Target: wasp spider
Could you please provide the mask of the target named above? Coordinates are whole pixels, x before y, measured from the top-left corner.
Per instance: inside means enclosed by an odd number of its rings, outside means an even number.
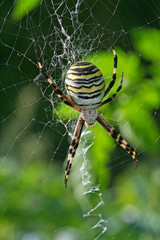
[[[55,81],[46,72],[42,66],[38,56],[37,51],[36,45],[34,42],[34,47],[39,69],[40,69],[42,74],[53,88],[54,91],[60,99],[63,102],[76,110],[80,112],[76,127],[69,149],[67,164],[65,172],[65,185],[67,188],[67,182],[77,147],[78,147],[84,123],[87,127],[89,125],[93,125],[95,120],[99,122],[102,126],[115,141],[119,143],[121,147],[127,151],[131,156],[134,160],[136,168],[139,161],[136,158],[136,152],[108,122],[98,113],[97,109],[107,103],[113,100],[122,87],[123,78],[123,74],[122,72],[120,84],[115,93],[110,97],[103,101],[103,99],[112,88],[114,84],[116,79],[117,63],[117,55],[113,45],[111,43],[110,38],[109,40],[113,51],[114,59],[114,63],[113,76],[111,81],[105,90],[105,84],[103,76],[100,70],[93,64],[89,62],[84,61],[78,62],[72,65],[67,72],[66,76],[65,81],[66,90],[69,96],[68,98],[56,85]]]

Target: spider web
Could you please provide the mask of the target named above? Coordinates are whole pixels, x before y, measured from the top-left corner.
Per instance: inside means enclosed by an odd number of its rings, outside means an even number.
[[[36,42],[39,57],[43,66],[55,81],[58,87],[65,92],[64,81],[66,71],[74,62],[87,59],[106,71],[105,79],[107,83],[111,80],[113,68],[113,54],[105,33],[109,35],[116,50],[120,54],[118,68],[116,87],[118,86],[122,70],[121,61],[130,54],[129,66],[133,67],[133,61],[140,61],[150,67],[152,59],[146,60],[139,49],[135,58],[134,43],[131,37],[134,33],[146,29],[151,32],[153,28],[158,29],[160,25],[160,7],[158,1],[138,3],[123,0],[107,1],[89,1],[85,0],[69,1],[58,1],[46,0],[42,1],[30,12],[20,20],[16,21],[14,14],[18,1],[11,4],[5,0],[0,3],[1,14],[0,18],[1,70],[0,76],[1,116],[0,148],[1,152],[1,173],[6,172],[7,180],[9,175],[16,176],[15,183],[10,185],[6,190],[2,189],[3,199],[1,205],[1,220],[6,229],[5,221],[9,224],[6,219],[9,214],[10,197],[14,203],[15,196],[10,188],[17,188],[16,184],[22,181],[22,190],[27,189],[25,177],[32,182],[34,177],[28,175],[29,168],[36,170],[38,161],[42,166],[46,162],[43,175],[39,177],[37,169],[35,175],[42,185],[42,189],[35,189],[40,192],[46,188],[52,183],[48,191],[58,191],[63,188],[63,175],[68,149],[78,116],[73,110],[63,105],[50,87],[38,69],[32,42]],[[123,222],[118,221],[118,214],[110,210],[114,192],[114,174],[118,175],[120,171],[124,172],[124,179],[127,171],[130,171],[131,176],[143,190],[144,195],[151,197],[144,176],[149,170],[148,164],[141,160],[150,160],[151,156],[155,166],[159,157],[157,152],[160,136],[159,132],[148,140],[153,139],[147,146],[147,126],[151,128],[153,123],[158,127],[160,117],[159,106],[159,100],[150,88],[151,95],[145,96],[145,92],[141,92],[145,100],[137,104],[129,119],[122,110],[125,106],[126,100],[133,108],[134,95],[138,88],[143,88],[148,94],[146,85],[141,85],[141,79],[144,75],[143,65],[138,79],[133,80],[135,68],[131,71],[133,76],[125,76],[123,88],[129,88],[128,99],[125,92],[120,93],[109,107],[104,107],[101,111],[105,118],[120,131],[126,140],[137,149],[141,167],[145,168],[146,172],[139,170],[135,172],[133,166],[129,166],[132,158],[121,149],[108,137],[104,139],[105,145],[101,137],[108,134],[96,126],[83,131],[81,141],[77,151],[68,184],[67,194],[63,189],[63,196],[58,195],[59,199],[66,196],[67,202],[73,200],[81,210],[82,227],[76,231],[76,225],[71,222],[58,228],[53,227],[52,238],[57,239],[105,239],[108,235],[109,239],[115,235],[121,227],[122,222],[130,224],[123,239],[134,239],[138,223],[138,214],[132,204],[126,204],[119,213]],[[47,230],[41,231],[37,225],[25,228],[19,226],[17,236],[21,239],[52,239]],[[138,124],[137,116],[141,116],[147,103],[149,107],[147,110],[151,115],[148,121],[148,125],[143,126]],[[150,215],[143,212],[140,218],[150,220]],[[67,211],[63,209],[65,213],[61,213],[61,218],[68,220]],[[154,172],[154,179],[158,182],[159,171]],[[157,226],[153,220],[154,226],[151,230],[157,232]],[[108,57],[110,63],[106,66],[103,62]],[[103,159],[103,162],[96,162],[93,158]],[[17,239],[16,234],[8,238],[9,239]],[[140,136],[136,135],[136,129],[141,131]],[[58,212],[51,210],[52,214],[58,216]],[[153,199],[149,203],[150,207],[154,206]],[[19,211],[12,203],[12,210]],[[106,152],[106,158],[98,156]],[[143,200],[139,200],[139,205],[143,207]],[[51,199],[57,198],[50,192]],[[50,212],[50,206],[48,209],[42,205],[45,210]],[[144,228],[149,225],[143,221]],[[159,197],[157,188],[154,193]],[[66,209],[72,206],[65,204]],[[146,8],[145,13],[143,9],[144,3]],[[54,179],[49,181],[49,176]],[[149,73],[146,77],[150,79]],[[98,171],[94,165],[97,164]],[[148,154],[151,148],[151,155]],[[52,229],[52,225],[47,228]]]

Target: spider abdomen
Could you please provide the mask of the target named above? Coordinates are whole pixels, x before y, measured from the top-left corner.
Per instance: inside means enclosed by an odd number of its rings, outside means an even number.
[[[81,61],[83,62],[78,62],[72,65],[67,72],[65,80],[65,83],[67,92],[70,97],[79,108],[84,109],[92,109],[97,107],[101,103],[104,96],[105,88],[105,84],[104,79],[101,72],[94,64],[87,62]]]

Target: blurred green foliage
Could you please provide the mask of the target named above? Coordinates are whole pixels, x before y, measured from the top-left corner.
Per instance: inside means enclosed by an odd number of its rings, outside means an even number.
[[[57,107],[54,117],[54,122],[59,121],[55,130],[52,128],[53,140],[46,134],[40,143],[41,134],[37,125],[42,124],[34,119],[34,127],[39,135],[38,141],[28,123],[28,119],[33,118],[32,111],[28,114],[25,109],[29,104],[25,97],[28,91],[27,97],[31,102],[31,108],[34,109],[34,97],[40,98],[38,94],[28,87],[28,81],[25,89],[18,98],[22,98],[25,107],[20,106],[21,100],[12,100],[16,106],[16,116],[10,123],[7,117],[1,133],[4,140],[10,131],[9,138],[6,144],[2,142],[3,149],[7,149],[13,136],[17,144],[13,159],[9,158],[7,153],[0,166],[0,239],[9,240],[13,239],[32,240],[39,239],[48,240],[52,239],[59,240],[68,239],[72,240],[93,239],[102,231],[98,228],[91,229],[97,222],[99,218],[95,214],[103,213],[103,218],[107,220],[107,231],[102,235],[102,239],[159,240],[160,234],[159,224],[160,220],[160,171],[159,162],[160,156],[159,152],[160,140],[159,126],[160,88],[160,68],[159,64],[160,58],[159,49],[160,33],[157,29],[152,28],[148,30],[144,29],[130,31],[130,37],[134,48],[126,53],[122,48],[115,47],[118,57],[117,81],[111,94],[116,90],[119,84],[122,70],[124,74],[124,81],[122,89],[113,102],[104,106],[100,111],[106,120],[118,130],[127,141],[137,149],[139,162],[138,169],[135,171],[131,157],[125,151],[115,144],[115,142],[97,122],[93,128],[89,128],[89,133],[83,136],[75,158],[69,182],[69,187],[65,190],[63,181],[64,177],[64,169],[62,163],[67,151],[70,139],[67,146],[64,127],[60,122],[61,118],[66,124],[70,121],[76,122],[79,113],[60,103]],[[113,60],[112,52],[101,51],[89,55],[85,60],[90,61],[100,68],[104,76],[107,85],[112,78]],[[82,162],[83,147],[93,144],[87,152],[86,158],[89,159],[89,172],[91,173],[93,186],[100,184],[101,192],[83,194],[86,189],[82,184],[80,169]],[[22,1],[18,0],[12,16],[16,21],[33,9],[39,1]],[[84,213],[94,208],[101,200],[97,196],[102,193],[104,204],[95,210],[91,217],[83,217]],[[57,162],[48,162],[46,152],[51,149],[57,153]],[[40,155],[34,155],[34,161],[30,161],[26,156],[34,144]],[[29,136],[21,144],[21,129],[29,131]],[[43,125],[47,123],[39,115]],[[43,144],[48,145],[48,149],[44,150]],[[58,144],[62,139],[62,145]],[[9,77],[12,79],[12,72]],[[41,115],[44,108],[41,108]],[[50,131],[50,125],[47,130]],[[34,110],[35,115],[37,110]]]
[[[10,164],[10,158],[0,169],[0,190],[1,194],[0,207],[1,222],[0,231],[0,239],[21,239],[21,236],[26,236],[24,239],[56,239],[66,239],[62,236],[69,236],[70,239],[92,239],[99,233],[99,229],[93,230],[88,230],[96,223],[96,219],[81,217],[87,208],[93,208],[98,200],[88,196],[82,194],[81,180],[80,178],[79,167],[74,164],[69,182],[69,188],[65,189],[63,185],[63,172],[58,165],[54,164],[54,167],[42,161],[36,161],[31,164],[23,171],[19,172],[15,163]],[[106,191],[110,183],[110,178],[114,171],[111,171],[112,167],[107,167],[107,163],[111,160],[111,155],[115,150],[115,142],[111,139],[100,125],[96,124],[95,128],[91,128],[92,133],[82,137],[82,142],[87,139],[86,145],[92,143],[94,136],[94,144],[87,153],[91,165],[90,170],[95,178],[95,184],[101,182],[101,187],[105,204],[102,209],[104,218],[109,219],[107,232],[103,235],[103,239],[106,237],[110,238],[121,239],[127,237],[127,239],[157,239],[160,234],[159,222],[160,222],[159,204],[160,194],[160,168],[152,168],[152,172],[141,160],[137,172],[131,165],[131,168],[117,166],[115,170],[119,172],[121,168],[122,174],[118,173],[114,179],[114,184]],[[125,54],[121,49],[116,49],[119,58],[117,80],[116,85],[113,91],[117,88],[122,70],[125,74],[123,88],[113,103],[105,106],[101,109],[103,116],[112,124],[117,127],[126,140],[129,132],[130,141],[142,154],[141,159],[148,162],[149,166],[159,160],[159,134],[158,125],[153,116],[154,106],[159,107],[160,102],[159,87],[160,72],[156,71],[158,58],[157,49],[157,43],[159,34],[158,30],[150,29],[150,33],[148,36],[148,31],[135,31],[133,35],[133,42],[136,52],[129,52]],[[93,62],[101,69],[107,84],[112,77],[113,57],[112,53],[101,52],[88,56],[86,60]],[[58,116],[67,122],[71,118],[76,121],[78,116],[76,112],[63,104],[57,106]],[[151,63],[147,69],[142,63],[138,54],[140,51],[145,61]],[[119,153],[114,153],[114,159],[118,158],[119,164],[123,163],[123,154],[119,157]],[[133,161],[127,154],[125,157],[128,163]],[[147,156],[144,160],[143,156],[144,148]],[[79,157],[77,152],[76,163]],[[81,145],[78,150],[81,151]],[[118,148],[118,151],[123,151]]]

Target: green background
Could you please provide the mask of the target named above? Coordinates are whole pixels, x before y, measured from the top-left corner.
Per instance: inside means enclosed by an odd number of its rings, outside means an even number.
[[[0,175],[0,239],[10,240],[15,239],[31,240],[44,239],[95,239],[102,231],[102,227],[93,228],[101,218],[107,222],[101,222],[102,226],[107,227],[107,231],[101,235],[98,239],[137,239],[156,240],[160,239],[160,169],[159,165],[160,155],[160,109],[160,53],[159,49],[160,37],[159,27],[160,7],[159,1],[150,2],[142,1],[138,2],[125,0],[117,1],[83,1],[79,8],[78,21],[74,27],[70,14],[75,7],[76,1],[54,1],[54,8],[50,1],[19,1],[13,4],[8,1],[3,1],[0,7],[1,11],[0,23],[1,27],[0,48],[1,55],[0,70],[0,96],[1,108],[0,149],[1,154]],[[63,79],[64,73],[70,64],[69,59],[74,62],[71,44],[68,48],[68,52],[71,56],[64,57],[63,62],[58,63],[58,55],[62,51],[60,42],[55,39],[54,30],[58,25],[56,14],[60,15],[64,27],[70,36],[74,36],[74,52],[77,53],[75,60],[83,58],[96,64],[102,72],[107,83],[111,80],[113,68],[113,55],[104,31],[110,35],[118,56],[117,80],[112,93],[118,88],[122,70],[124,74],[124,81],[123,88],[112,103],[106,105],[100,110],[107,121],[114,126],[131,145],[137,149],[139,163],[138,170],[134,169],[133,160],[124,150],[120,148],[98,123],[93,128],[89,128],[89,134],[85,129],[75,158],[68,184],[68,189],[64,188],[64,171],[68,149],[71,139],[67,134],[73,132],[77,117],[77,113],[59,102],[52,92],[37,68],[33,45],[33,38],[36,42],[41,60],[55,79]],[[91,184],[83,185],[81,177],[84,173],[81,168],[83,161],[86,165],[85,169],[90,177]],[[82,43],[79,42],[78,34],[83,32],[84,36]],[[58,86],[64,89],[64,82],[57,81]],[[87,146],[91,146],[85,155],[84,150]],[[56,61],[55,67],[51,63],[51,59]],[[64,35],[59,33],[60,38],[65,39]],[[81,52],[82,44],[86,54]],[[80,33],[76,28],[80,24]],[[88,212],[98,206],[94,212]],[[58,54],[53,57],[53,52]],[[84,217],[87,213],[91,216]],[[91,189],[91,193],[85,193]]]

